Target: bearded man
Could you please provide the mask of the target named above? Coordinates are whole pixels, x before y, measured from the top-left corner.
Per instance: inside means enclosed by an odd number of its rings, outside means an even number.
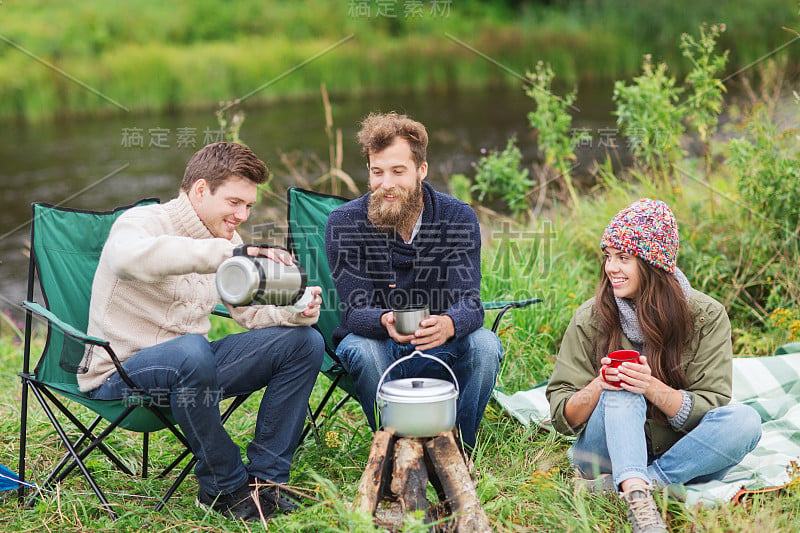
[[[354,380],[358,398],[372,428],[376,429],[376,389],[383,372],[396,360],[418,350],[443,360],[454,371],[460,391],[456,420],[463,444],[471,450],[475,447],[477,430],[494,386],[502,354],[502,347],[496,335],[482,326],[484,316],[480,296],[480,231],[476,215],[469,205],[435,190],[425,180],[428,170],[426,155],[428,136],[424,125],[403,115],[390,113],[369,115],[362,123],[357,137],[367,161],[370,192],[332,211],[325,233],[327,258],[342,307],[341,323],[333,334],[337,357]],[[424,376],[452,380],[444,366],[430,359],[415,357],[395,367],[387,379]],[[411,306],[428,306],[430,314],[411,335],[401,334],[395,327],[394,310]]]

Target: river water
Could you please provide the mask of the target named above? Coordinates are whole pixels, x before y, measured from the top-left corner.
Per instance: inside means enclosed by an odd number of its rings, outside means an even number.
[[[10,123],[0,125],[0,310],[18,311],[18,304],[24,299],[27,274],[26,242],[29,237],[30,202],[41,201],[78,208],[107,210],[151,195],[166,201],[176,195],[186,162],[194,152],[208,142],[219,140],[219,127],[213,111],[198,111],[156,116],[127,114],[121,116],[56,121],[37,125]],[[445,186],[442,176],[460,172],[473,177],[472,164],[480,158],[482,149],[503,149],[509,136],[516,135],[527,166],[537,159],[535,139],[526,119],[534,104],[523,92],[506,89],[441,93],[384,95],[379,97],[331,97],[334,128],[341,128],[343,141],[343,170],[355,179],[363,192],[366,170],[354,138],[360,121],[369,111],[396,111],[408,114],[425,124],[429,131],[429,180],[441,189]],[[282,217],[284,212],[280,199],[287,185],[306,185],[296,177],[300,174],[312,183],[330,159],[322,98],[275,103],[247,109],[240,137],[266,162],[274,176],[277,197],[267,200],[262,216]],[[598,87],[583,87],[573,110],[573,126],[589,132],[593,138],[578,149],[584,170],[591,161],[603,156],[612,142],[624,148],[624,141],[616,136],[612,114],[611,85]],[[345,197],[355,195],[343,190]]]

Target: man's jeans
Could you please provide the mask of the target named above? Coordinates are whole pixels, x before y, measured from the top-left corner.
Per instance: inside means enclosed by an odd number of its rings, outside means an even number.
[[[648,458],[644,429],[646,413],[646,402],[643,396],[625,391],[604,391],[584,430],[575,443],[572,450],[573,463],[586,478],[595,478],[598,473],[611,473],[617,486],[627,479],[638,478],[654,482],[661,487],[671,484],[697,483],[720,479],[758,444],[761,434],[761,419],[755,410],[744,404],[731,404],[715,408],[706,413],[698,425],[657,458]]]
[[[461,429],[463,443],[471,448],[475,447],[476,433],[494,386],[502,353],[502,345],[494,333],[484,328],[480,328],[467,336],[426,351],[426,355],[436,356],[450,366],[459,382],[460,394],[457,403],[457,426]],[[373,430],[376,430],[375,415],[376,389],[382,374],[394,361],[413,352],[416,347],[410,344],[400,344],[391,339],[375,340],[350,333],[342,340],[337,349],[336,353],[345,369],[354,381],[359,401]],[[410,377],[432,377],[452,381],[452,377],[442,365],[427,359],[416,357],[395,367],[385,381]]]
[[[288,481],[291,463],[304,423],[308,399],[321,366],[324,349],[323,340],[317,331],[309,327],[270,327],[236,334],[211,342],[201,335],[187,334],[141,350],[123,362],[123,367],[136,385],[150,395],[157,406],[169,407],[198,459],[195,471],[200,487],[209,494],[230,493],[247,482],[249,474],[262,479],[283,483]],[[237,444],[233,442],[221,423],[219,403],[222,398],[252,393],[265,387],[257,417],[254,436],[247,449],[249,465],[245,467]],[[130,396],[131,390],[116,372],[91,394],[94,399],[118,399]]]

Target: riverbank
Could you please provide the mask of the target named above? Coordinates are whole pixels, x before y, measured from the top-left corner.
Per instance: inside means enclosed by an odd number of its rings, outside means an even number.
[[[523,75],[540,60],[550,63],[561,82],[627,79],[639,72],[642,55],[648,53],[677,69],[688,68],[676,45],[682,32],[695,32],[701,22],[726,24],[719,47],[730,50],[729,73],[735,73],[797,37],[781,27],[797,27],[797,6],[794,0],[744,0],[735,8],[709,0],[637,2],[610,0],[592,3],[569,1],[550,7],[521,2],[493,3],[466,0],[457,2],[329,2],[317,0],[290,3],[246,1],[228,4],[207,0],[175,5],[146,0],[135,3],[109,3],[98,0],[54,2],[45,0],[37,2],[4,2],[0,27],[0,119],[43,120],[58,117],[216,107],[220,101],[240,100],[258,102],[317,95],[322,82],[331,93],[363,94],[402,90],[422,92],[505,85],[521,86]]]

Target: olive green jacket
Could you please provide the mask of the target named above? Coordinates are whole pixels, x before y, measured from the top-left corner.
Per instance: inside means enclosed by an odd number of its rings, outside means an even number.
[[[695,332],[689,346],[682,355],[681,362],[687,384],[685,389],[692,396],[693,404],[690,414],[684,424],[678,430],[648,418],[645,424],[645,433],[650,457],[660,455],[670,448],[679,438],[693,429],[707,412],[730,401],[732,381],[732,351],[730,322],[723,306],[711,297],[692,289],[689,302]],[[585,423],[573,428],[567,422],[564,415],[565,406],[569,398],[592,381],[598,374],[600,365],[595,356],[595,344],[598,338],[599,318],[592,298],[581,305],[576,311],[565,333],[554,369],[546,390],[546,395],[550,404],[552,422],[557,431],[566,435],[579,435],[585,427]],[[621,349],[635,349],[623,334]]]

